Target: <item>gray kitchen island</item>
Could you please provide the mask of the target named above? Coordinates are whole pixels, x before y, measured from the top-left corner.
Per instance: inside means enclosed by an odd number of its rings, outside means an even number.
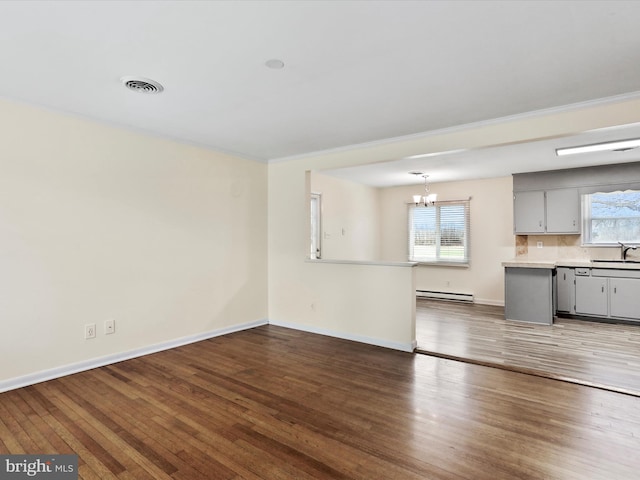
[[[502,264],[505,269],[505,319],[542,324],[553,324],[555,312],[555,287],[554,283],[555,263],[550,261],[528,262],[509,261]]]

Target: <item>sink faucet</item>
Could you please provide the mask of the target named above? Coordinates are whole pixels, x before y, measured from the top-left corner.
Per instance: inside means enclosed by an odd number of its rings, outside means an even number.
[[[627,246],[620,242],[618,242],[621,247],[621,260],[625,261],[626,259],[627,253],[629,249],[635,250],[638,247],[636,246]]]

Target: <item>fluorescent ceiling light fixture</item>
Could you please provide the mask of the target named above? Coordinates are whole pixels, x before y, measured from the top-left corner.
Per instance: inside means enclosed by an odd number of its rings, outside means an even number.
[[[452,154],[467,151],[467,149],[455,149],[457,150],[453,150],[437,152],[421,154],[414,155],[406,157],[403,157],[403,160],[408,160],[425,158],[444,155]]]
[[[575,154],[587,153],[603,151],[624,151],[640,147],[640,139],[629,139],[627,140],[614,141],[573,147],[561,148],[556,149],[556,155],[561,156]]]

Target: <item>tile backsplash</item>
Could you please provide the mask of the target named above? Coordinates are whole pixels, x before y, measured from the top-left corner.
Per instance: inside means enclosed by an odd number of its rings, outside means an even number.
[[[518,235],[516,238],[516,258],[525,256],[531,260],[548,260],[571,259],[580,260],[603,259],[620,259],[620,248],[611,246],[593,247],[592,246],[586,247],[581,245],[581,236],[577,235]],[[640,257],[635,251],[629,251],[628,258]],[[542,247],[538,247],[541,243]]]

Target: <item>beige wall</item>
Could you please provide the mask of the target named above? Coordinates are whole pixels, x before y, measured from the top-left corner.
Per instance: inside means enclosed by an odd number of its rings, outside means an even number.
[[[322,224],[322,259],[376,260],[380,259],[379,193],[379,189],[333,177],[316,172],[311,172],[311,192],[322,194]]]
[[[504,283],[502,262],[513,258],[515,254],[515,238],[513,234],[512,177],[430,184],[431,191],[437,193],[439,200],[457,200],[471,198],[470,209],[470,267],[448,266],[429,266],[421,265],[417,267],[416,280],[417,289],[474,294],[476,303],[504,305]],[[416,189],[416,186],[381,189],[382,215],[382,257],[391,260],[406,260],[408,255],[407,220],[407,203]]]
[[[180,338],[267,319],[267,169],[265,165],[22,105],[0,101],[0,287],[0,382],[48,369],[63,367]],[[97,323],[97,339],[84,340],[84,324]],[[116,333],[105,337],[102,326],[106,319],[116,319]]]
[[[287,300],[282,302],[270,317],[270,323],[406,351],[412,351],[415,347],[415,268],[401,265],[346,263],[327,263],[328,261],[306,261],[297,265],[299,278],[304,278],[304,283],[294,282],[286,285],[282,290],[291,292]]]
[[[326,334],[359,340],[400,349],[410,350],[415,339],[415,330],[412,326],[415,321],[414,280],[414,268],[403,266],[340,264],[306,261],[309,249],[308,224],[309,219],[308,196],[312,188],[306,172],[315,169],[316,165],[306,161],[272,163],[269,167],[269,322]]]

